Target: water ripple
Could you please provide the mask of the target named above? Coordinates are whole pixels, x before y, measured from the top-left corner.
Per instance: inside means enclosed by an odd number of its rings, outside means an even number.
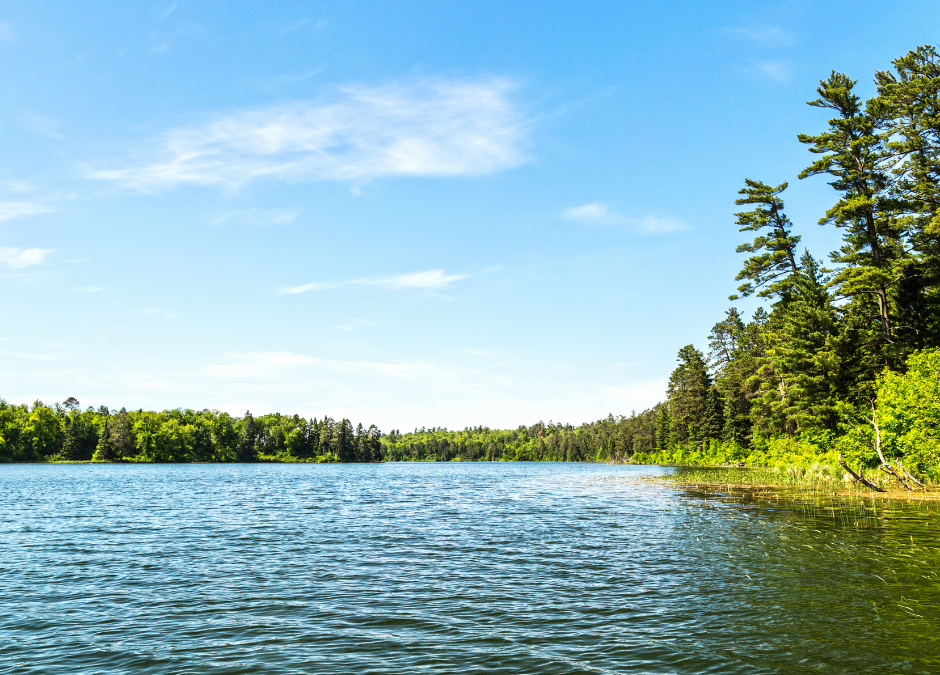
[[[847,526],[846,514],[810,511],[794,503],[718,497],[651,484],[639,478],[665,468],[560,464],[393,464],[381,465],[0,466],[0,673],[695,673],[940,673],[940,590],[937,583],[936,515],[910,508],[882,513],[874,526]]]

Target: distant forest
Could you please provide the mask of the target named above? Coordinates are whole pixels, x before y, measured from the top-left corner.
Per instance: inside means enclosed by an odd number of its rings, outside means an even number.
[[[114,413],[106,407],[80,409],[77,399],[69,398],[64,403],[47,406],[38,401],[31,406],[11,405],[0,399],[0,461],[14,462],[64,461],[134,462],[242,462],[265,461],[368,462],[382,461],[381,434],[375,426],[354,425],[348,420],[334,420],[327,416],[320,420],[277,414],[254,416],[249,412],[240,418],[216,411],[168,410],[161,412],[120,410]]]
[[[0,399],[0,462],[85,461],[112,462],[368,462],[391,461],[538,461],[624,461],[636,451],[652,451],[655,440],[655,416],[646,412],[647,423],[642,425],[640,417],[609,419],[576,427],[541,423],[508,431],[477,427],[456,433],[442,429],[419,430],[403,435],[395,430],[384,436],[374,425],[366,427],[326,416],[319,420],[281,414],[235,417],[220,411],[167,410],[162,412],[121,410],[114,412],[105,407],[81,409],[78,400],[71,398],[60,404],[11,405]]]
[[[53,406],[0,404],[0,461],[82,460],[175,462],[192,461],[319,461],[490,460],[623,461],[669,463],[833,463],[881,469],[903,481],[913,474],[940,479],[940,59],[934,46],[922,46],[895,60],[890,69],[875,73],[875,96],[864,102],[855,92],[857,81],[835,71],[820,83],[811,106],[830,118],[818,133],[797,135],[813,157],[797,178],[822,177],[834,190],[833,203],[817,223],[840,230],[843,244],[824,261],[805,249],[785,211],[783,196],[789,184],[746,179],[737,199],[736,227],[748,237],[736,250],[745,255],[733,301],[751,295],[768,302],[748,319],[733,307],[713,326],[705,352],[690,344],[682,348],[668,385],[667,400],[642,413],[608,418],[576,427],[549,422],[505,431],[479,427],[455,431],[433,428],[384,435],[374,426],[279,415],[233,417],[216,411],[167,410],[163,412],[81,409],[74,398]]]

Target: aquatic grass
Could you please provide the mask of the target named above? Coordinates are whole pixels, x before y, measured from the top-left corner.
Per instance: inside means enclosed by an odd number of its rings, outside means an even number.
[[[743,468],[731,467],[677,467],[673,474],[649,477],[650,481],[674,486],[702,499],[718,498],[748,504],[758,504],[787,510],[815,520],[820,519],[842,528],[881,527],[887,521],[915,512],[921,515],[932,515],[938,511],[937,503],[940,499],[940,491],[907,491],[889,483],[890,476],[876,477],[886,488],[886,492],[873,492],[855,482],[843,472],[828,465],[817,464],[806,466]]]

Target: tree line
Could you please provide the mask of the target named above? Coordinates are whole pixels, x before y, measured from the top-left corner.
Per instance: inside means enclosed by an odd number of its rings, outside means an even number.
[[[574,462],[595,461],[625,461],[637,452],[651,452],[655,444],[655,411],[646,411],[642,413],[616,417],[611,414],[607,418],[575,427],[569,424],[539,422],[530,426],[520,426],[514,430],[494,430],[484,426],[468,427],[461,431],[451,431],[444,428],[419,429],[403,434],[396,430],[383,437],[384,456],[387,461],[562,461]]]
[[[834,202],[818,222],[842,232],[841,246],[824,261],[803,248],[784,207],[785,182],[775,185],[747,178],[738,195],[737,227],[754,237],[736,248],[747,256],[736,280],[742,282],[732,300],[753,295],[768,302],[747,320],[733,307],[712,327],[706,353],[689,344],[681,349],[668,385],[668,400],[658,408],[655,448],[646,461],[762,461],[774,453],[805,457],[844,455],[854,465],[893,468],[882,452],[887,447],[897,463],[905,456],[911,470],[930,473],[940,468],[940,412],[911,418],[898,388],[918,392],[938,410],[940,404],[940,250],[940,61],[936,48],[924,45],[893,61],[892,68],[874,74],[874,96],[864,101],[856,92],[857,81],[837,71],[821,82],[810,105],[830,116],[821,132],[797,136],[814,157],[797,178],[823,177],[834,190]],[[902,448],[891,443],[918,428],[919,440]]]
[[[31,406],[10,404],[0,398],[0,461],[11,462],[64,461],[137,462],[231,462],[272,461],[373,462],[382,460],[381,433],[376,426],[353,425],[348,419],[334,420],[326,415],[320,420],[279,414],[253,415],[249,412],[239,418],[223,412],[204,410],[127,411],[124,407],[114,413],[106,407],[80,409],[79,401],[70,397],[65,402],[48,406],[38,401]]]

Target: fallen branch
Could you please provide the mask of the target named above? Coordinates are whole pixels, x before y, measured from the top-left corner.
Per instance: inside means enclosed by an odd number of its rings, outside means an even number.
[[[884,489],[877,486],[866,479],[859,473],[857,473],[850,468],[844,461],[840,453],[838,457],[839,464],[858,482],[878,492],[885,492]]]
[[[926,491],[927,489],[926,485],[921,482],[912,475],[903,465],[900,460],[896,460],[897,464],[900,468],[903,473],[907,476],[909,480],[920,487]]]
[[[873,399],[871,403],[873,414],[870,422],[874,428],[875,432],[875,439],[874,448],[882,463],[882,471],[887,467],[887,472],[894,476],[900,484],[910,491],[914,489],[906,482],[902,476],[885,458],[881,449],[881,437],[880,428],[876,420],[876,411]]]

